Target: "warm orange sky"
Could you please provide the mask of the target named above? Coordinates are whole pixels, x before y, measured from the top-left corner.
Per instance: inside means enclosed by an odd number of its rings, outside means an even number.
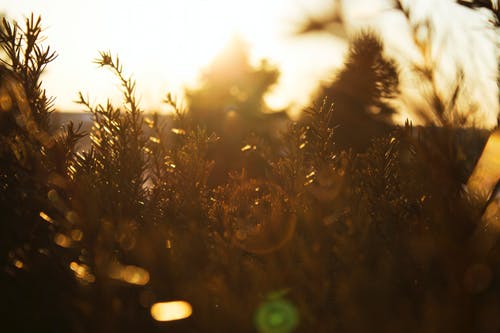
[[[342,43],[332,38],[317,38],[308,39],[291,37],[291,31],[295,28],[294,23],[301,21],[304,10],[317,11],[325,1],[317,0],[261,0],[245,1],[223,0],[135,0],[109,1],[89,0],[79,1],[56,0],[32,1],[7,0],[6,14],[18,20],[32,12],[41,14],[46,28],[47,42],[58,52],[59,57],[48,69],[45,80],[48,92],[57,96],[57,108],[71,110],[80,107],[73,102],[79,89],[100,101],[108,95],[116,95],[116,87],[112,78],[92,63],[99,50],[108,50],[119,55],[126,70],[136,78],[142,106],[147,109],[161,108],[161,102],[167,91],[181,92],[183,86],[194,84],[199,73],[234,34],[239,34],[249,41],[255,61],[265,56],[283,70],[281,84],[268,101],[281,108],[291,102],[291,95],[300,96],[298,103],[304,103],[308,96],[301,91],[306,84],[311,88],[319,75],[342,60],[338,50]],[[300,85],[296,82],[300,76]]]
[[[200,71],[235,33],[249,40],[254,60],[266,57],[281,69],[282,75],[279,84],[267,98],[272,107],[295,106],[296,111],[304,104],[319,80],[331,78],[332,69],[340,66],[346,43],[340,39],[325,34],[306,37],[292,36],[291,32],[306,14],[324,14],[333,1],[323,0],[124,0],[119,1],[77,0],[4,0],[2,10],[11,18],[21,20],[31,12],[42,15],[48,44],[60,55],[48,69],[44,84],[49,94],[57,96],[56,105],[59,110],[76,110],[80,107],[74,103],[78,91],[87,92],[93,101],[102,102],[109,96],[117,96],[117,84],[109,74],[92,63],[99,50],[107,50],[119,55],[127,73],[133,74],[137,82],[142,108],[163,110],[161,102],[168,90],[180,95],[184,86],[195,84]],[[471,97],[480,102],[485,125],[492,125],[498,108],[496,80],[497,49],[484,30],[485,17],[454,4],[451,0],[408,0],[415,8],[416,18],[429,18],[438,23],[438,41],[442,55],[440,65],[445,73],[455,59],[465,64]],[[391,0],[344,0],[344,13],[349,22],[348,33],[370,26],[387,38],[387,52],[394,57],[417,60],[418,56],[410,41],[409,32],[402,16],[389,9]],[[403,71],[403,85],[414,86],[414,82],[406,82]]]

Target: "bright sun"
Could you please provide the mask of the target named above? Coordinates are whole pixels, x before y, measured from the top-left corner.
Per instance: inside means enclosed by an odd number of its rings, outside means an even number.
[[[137,81],[143,107],[160,106],[162,98],[168,90],[180,94],[185,86],[195,84],[200,72],[234,35],[239,34],[248,41],[254,51],[259,46],[276,44],[278,22],[277,17],[288,10],[290,0],[256,0],[252,1],[228,0],[124,0],[120,1],[80,0],[69,2],[65,0],[29,1],[6,0],[12,4],[7,7],[7,15],[20,21],[32,12],[41,16],[46,28],[47,42],[60,55],[54,64],[49,67],[45,80],[49,91],[56,85],[58,108],[74,110],[79,108],[73,102],[78,91],[87,92],[98,101],[107,96],[118,98],[112,78],[101,73],[92,62],[100,51],[109,51],[119,55],[127,73],[133,74]],[[61,78],[65,83],[61,85]]]
[[[126,43],[132,48],[127,53],[136,54],[139,62],[144,58],[144,50],[153,51],[156,55],[167,58],[177,63],[176,70],[177,74],[185,78],[193,78],[200,69],[209,62],[226,43],[233,34],[242,33],[244,19],[242,11],[237,9],[233,0],[184,0],[182,1],[158,1],[153,7],[145,6],[139,9],[133,4],[130,9],[140,24],[136,38],[144,45],[142,54],[136,52],[137,45]],[[254,13],[245,12],[250,16]],[[144,30],[150,33],[144,34]]]
[[[249,25],[249,18],[257,18],[262,7],[255,3],[251,4],[247,2],[227,0],[192,0],[150,1],[138,2],[129,0],[121,2],[118,10],[115,6],[107,4],[106,12],[119,11],[119,15],[113,15],[112,24],[98,29],[95,34],[95,39],[102,39],[103,46],[121,55],[129,68],[141,68],[148,67],[149,76],[161,75],[172,80],[185,82],[189,84],[195,82],[200,72],[236,33],[248,39],[264,39],[265,35],[259,36],[258,24]]]

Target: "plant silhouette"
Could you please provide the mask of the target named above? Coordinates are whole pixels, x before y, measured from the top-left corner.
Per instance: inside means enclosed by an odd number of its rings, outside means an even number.
[[[489,133],[449,122],[440,126],[393,125],[391,100],[398,94],[398,64],[384,55],[382,42],[371,33],[361,34],[351,42],[345,65],[331,85],[322,88],[316,101],[296,123],[279,117],[286,125],[279,134],[266,112],[263,95],[277,78],[277,70],[268,66],[252,67],[239,41],[228,55],[218,57],[207,73],[200,89],[187,92],[191,107],[185,111],[170,94],[165,100],[175,112],[170,118],[144,112],[137,101],[134,82],[126,73],[118,56],[102,51],[94,63],[114,74],[124,97],[120,103],[93,104],[82,92],[77,97],[82,108],[92,116],[92,127],[87,134],[71,122],[58,130],[52,128],[52,104],[40,82],[42,72],[55,55],[41,43],[41,20],[31,15],[22,27],[3,19],[0,42],[3,51],[0,72],[0,280],[2,325],[7,331],[78,332],[256,332],[267,332],[278,326],[301,332],[495,332],[500,328],[498,317],[498,243],[494,238],[487,252],[478,253],[471,245],[472,235],[484,217],[484,210],[495,213],[495,199],[476,197],[464,188]],[[187,300],[194,310],[189,318],[165,323],[155,321],[150,312],[153,304],[174,300]],[[229,112],[243,120],[236,133],[224,126]],[[89,147],[78,146],[87,137]]]

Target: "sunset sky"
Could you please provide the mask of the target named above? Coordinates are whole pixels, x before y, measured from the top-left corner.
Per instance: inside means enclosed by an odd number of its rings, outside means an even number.
[[[282,74],[277,86],[267,97],[268,104],[276,108],[291,106],[294,113],[304,105],[319,82],[330,79],[334,69],[340,67],[347,43],[331,34],[321,34],[297,37],[293,32],[306,16],[320,16],[331,11],[333,1],[321,0],[258,0],[248,1],[226,0],[124,0],[120,1],[76,0],[4,0],[1,10],[10,18],[21,20],[32,12],[41,15],[45,28],[46,41],[60,56],[48,68],[45,81],[48,93],[57,97],[56,106],[59,110],[79,110],[79,106],[74,103],[78,90],[88,94],[93,102],[103,102],[108,95],[117,98],[117,84],[110,74],[91,63],[102,49],[119,55],[126,71],[136,79],[142,107],[148,110],[166,110],[161,102],[167,91],[181,96],[183,87],[195,85],[201,71],[234,34],[248,40],[254,61],[265,58],[279,67]],[[415,20],[427,18],[437,23],[437,37],[440,48],[440,63],[444,73],[455,60],[463,64],[473,100],[480,101],[484,124],[491,125],[498,110],[498,91],[496,85],[497,51],[493,41],[495,36],[486,32],[487,17],[454,4],[452,0],[415,0],[409,1],[415,9]],[[401,14],[389,9],[392,1],[378,0],[343,0],[343,13],[346,20],[348,34],[370,27],[380,32],[387,42],[387,53],[398,58],[416,60],[418,56],[412,44],[408,27]]]

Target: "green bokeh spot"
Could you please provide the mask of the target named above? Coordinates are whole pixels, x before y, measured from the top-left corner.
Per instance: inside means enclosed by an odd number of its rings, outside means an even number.
[[[257,329],[259,333],[290,333],[298,326],[298,313],[295,307],[289,301],[282,299],[272,299],[260,305],[256,312],[255,323]]]

